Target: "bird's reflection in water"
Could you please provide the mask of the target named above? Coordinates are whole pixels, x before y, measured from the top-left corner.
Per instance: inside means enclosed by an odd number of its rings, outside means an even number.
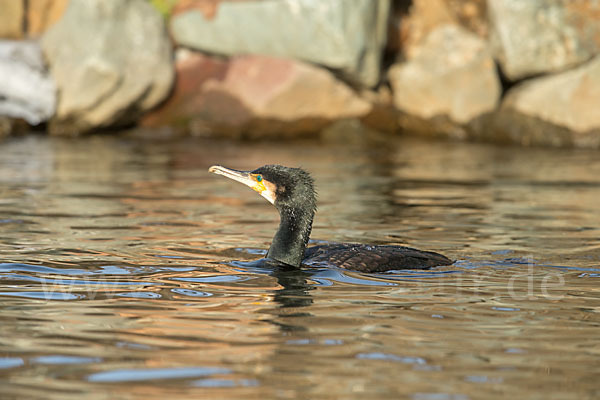
[[[306,327],[287,323],[281,319],[299,317],[311,317],[310,313],[306,311],[296,311],[293,309],[307,307],[313,304],[313,300],[310,291],[316,287],[310,284],[309,280],[312,274],[304,270],[286,265],[269,259],[264,258],[249,262],[235,261],[229,263],[236,267],[255,273],[267,274],[275,278],[280,288],[274,292],[273,299],[279,306],[280,312],[277,312],[278,318],[271,320],[271,323],[277,326],[283,331],[287,332],[296,331],[305,331]]]

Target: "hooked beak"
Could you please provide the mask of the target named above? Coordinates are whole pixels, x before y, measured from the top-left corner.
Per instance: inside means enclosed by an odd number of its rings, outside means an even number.
[[[223,176],[241,183],[251,188],[260,194],[271,203],[274,204],[275,198],[274,192],[268,188],[265,181],[258,182],[252,173],[245,171],[240,171],[220,166],[211,166],[208,171]]]

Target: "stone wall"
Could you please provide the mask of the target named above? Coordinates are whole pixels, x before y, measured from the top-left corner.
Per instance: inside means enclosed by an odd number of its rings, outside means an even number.
[[[354,120],[353,126],[363,124],[365,132],[408,133],[449,138],[551,146],[600,147],[600,47],[600,2],[589,0],[328,0],[127,0],[0,0],[0,45],[13,50],[0,53],[0,134],[22,119],[31,125],[40,124],[53,135],[78,135],[99,130],[137,125],[148,128],[166,127],[182,134],[255,138],[275,138],[317,135],[339,121]],[[43,53],[44,58],[33,60],[31,55]]]

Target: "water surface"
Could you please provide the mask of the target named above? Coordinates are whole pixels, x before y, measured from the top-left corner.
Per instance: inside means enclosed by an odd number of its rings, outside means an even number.
[[[406,398],[420,400],[497,398],[588,399],[600,397],[600,200],[600,156],[597,152],[519,148],[399,139],[385,145],[367,142],[344,145],[310,142],[287,144],[234,143],[189,139],[164,143],[103,136],[71,141],[32,136],[1,142],[0,146],[0,398],[90,399],[125,398],[163,399],[168,398]],[[365,274],[330,268],[283,270],[254,268],[246,262],[263,256],[279,220],[273,207],[246,187],[206,172],[211,164],[249,170],[266,163],[301,166],[313,172],[319,190],[319,206],[312,237],[316,240],[401,244],[441,252],[458,261],[454,265],[426,271],[397,271],[385,274]]]

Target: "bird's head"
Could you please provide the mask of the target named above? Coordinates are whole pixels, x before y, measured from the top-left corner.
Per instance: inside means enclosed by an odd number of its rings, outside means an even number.
[[[278,210],[297,208],[308,208],[314,213],[316,207],[316,203],[314,185],[312,177],[305,171],[299,168],[292,168],[279,165],[266,165],[251,171],[240,171],[219,166],[213,166],[209,168],[209,172],[221,175],[244,184],[257,192],[275,206]]]

